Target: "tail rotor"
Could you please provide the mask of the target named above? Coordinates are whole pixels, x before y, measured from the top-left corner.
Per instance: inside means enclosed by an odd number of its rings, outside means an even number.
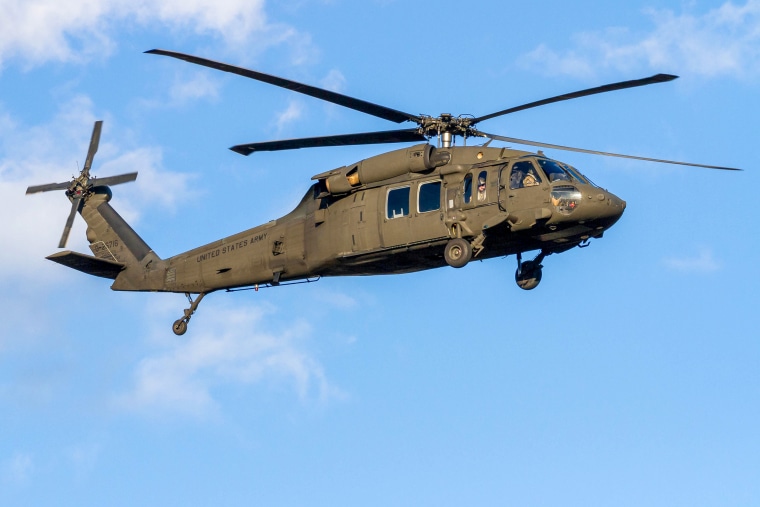
[[[90,177],[90,171],[94,157],[98,149],[103,122],[99,120],[95,122],[85,163],[80,175],[73,178],[70,182],[54,183],[32,186],[28,187],[26,194],[30,194],[66,189],[66,195],[72,204],[58,247],[65,248],[76,214],[82,207],[92,192],[93,187],[100,186],[114,185],[134,181],[137,177],[137,172],[102,178]]]

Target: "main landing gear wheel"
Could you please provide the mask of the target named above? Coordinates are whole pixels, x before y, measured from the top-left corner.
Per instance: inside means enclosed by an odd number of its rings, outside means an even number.
[[[446,262],[451,266],[456,268],[460,268],[466,265],[470,260],[472,256],[472,246],[468,241],[462,238],[454,238],[447,243],[444,250],[444,257]]]
[[[535,260],[522,262],[520,253],[517,254],[518,263],[518,267],[515,274],[515,280],[518,286],[525,290],[531,290],[538,286],[542,278],[542,267],[541,263],[546,254],[543,252],[534,259]]]
[[[542,278],[542,266],[532,261],[525,261],[520,265],[515,274],[515,279],[518,286],[525,290],[531,290],[538,286]]]

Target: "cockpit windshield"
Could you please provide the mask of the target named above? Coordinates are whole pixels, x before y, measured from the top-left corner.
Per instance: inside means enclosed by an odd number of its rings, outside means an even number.
[[[550,182],[561,181],[570,181],[572,176],[558,163],[552,160],[540,158],[537,160],[544,173],[545,173]]]
[[[597,186],[593,182],[583,175],[575,168],[563,162],[545,158],[533,157],[526,157],[521,160],[516,162],[511,166],[510,177],[510,189],[515,189],[538,185],[542,182],[542,178],[534,167],[532,161],[538,163],[549,183],[558,182],[562,182],[586,184]]]
[[[597,186],[589,179],[580,173],[576,168],[565,163],[549,159],[538,158],[537,161],[547,176],[550,182],[559,181],[576,181],[583,184],[589,184],[593,186]]]
[[[587,177],[581,174],[577,169],[570,165],[565,163],[561,163],[562,167],[572,175],[576,179],[580,182],[584,183],[589,184],[596,187],[597,185]]]

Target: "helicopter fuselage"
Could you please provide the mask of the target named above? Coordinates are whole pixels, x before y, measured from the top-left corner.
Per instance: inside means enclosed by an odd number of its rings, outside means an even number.
[[[291,213],[279,219],[164,260],[164,269],[144,278],[148,285],[114,282],[114,290],[146,290],[197,293],[286,282],[324,276],[395,274],[447,266],[444,250],[451,239],[462,238],[472,246],[474,258],[485,259],[540,249],[543,255],[562,252],[600,236],[621,217],[626,204],[616,196],[594,185],[574,168],[537,154],[503,148],[473,147],[453,147],[443,150],[420,144],[316,176],[317,181]],[[404,167],[388,168],[386,172],[397,176],[365,183],[350,174],[362,165],[400,165]],[[427,155],[439,158],[437,162],[421,166],[406,162]]]

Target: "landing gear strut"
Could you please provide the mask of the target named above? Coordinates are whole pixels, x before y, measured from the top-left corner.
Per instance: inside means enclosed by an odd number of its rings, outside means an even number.
[[[187,330],[188,323],[191,317],[195,312],[198,306],[206,293],[200,293],[194,301],[190,293],[185,293],[186,296],[190,304],[190,308],[184,310],[184,316],[173,323],[173,332],[177,335],[183,335]]]
[[[531,290],[538,286],[542,278],[542,267],[541,263],[547,254],[543,250],[536,258],[531,261],[522,261],[521,253],[517,254],[518,267],[515,274],[515,280],[518,286],[525,290]]]

